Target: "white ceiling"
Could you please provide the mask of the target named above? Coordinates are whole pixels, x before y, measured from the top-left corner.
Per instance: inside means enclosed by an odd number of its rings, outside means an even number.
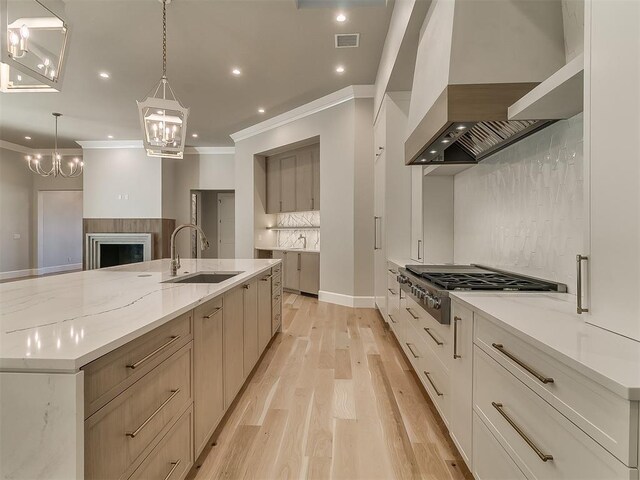
[[[229,134],[349,85],[374,83],[376,73],[392,10],[391,2],[366,4],[359,0],[342,9],[329,2],[323,7],[297,9],[295,0],[173,0],[168,9],[168,78],[183,104],[191,108],[188,124],[188,146],[232,146]],[[53,119],[51,112],[58,111],[64,114],[59,124],[60,147],[77,147],[75,140],[106,140],[109,134],[116,140],[140,139],[136,100],[141,100],[161,77],[161,5],[158,0],[66,0],[66,14],[71,30],[63,91],[59,93],[0,93],[0,139],[35,148],[53,146]],[[334,33],[360,33],[360,48],[334,49]],[[337,11],[345,11],[348,19],[343,24],[335,21]],[[238,78],[230,74],[234,66],[243,70]],[[344,65],[346,72],[340,75],[335,72],[336,65]],[[107,71],[112,78],[103,81],[97,74]],[[266,108],[266,114],[257,114],[258,107]],[[198,139],[190,138],[193,132],[198,132]]]

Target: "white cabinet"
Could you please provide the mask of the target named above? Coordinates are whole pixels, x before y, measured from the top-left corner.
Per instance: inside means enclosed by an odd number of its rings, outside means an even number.
[[[387,291],[386,240],[384,237],[385,228],[384,223],[386,219],[385,210],[386,159],[384,148],[384,143],[386,138],[384,130],[386,123],[384,101],[383,105],[374,128],[374,151],[375,153],[374,164],[374,278],[375,304],[385,320],[387,319],[387,307],[386,303]]]
[[[589,309],[583,315],[588,322],[640,341],[640,211],[640,117],[640,69],[637,62],[640,57],[640,1],[586,1],[585,20],[585,103],[584,120],[585,174],[585,196],[589,210],[585,253],[589,262],[584,262],[586,287],[583,291],[584,307]],[[631,134],[623,141],[613,141],[622,129]]]
[[[460,453],[470,470],[472,466],[472,444],[473,440],[472,431],[472,414],[473,406],[472,399],[473,367],[473,312],[454,301],[452,305],[453,349],[450,373],[451,397],[450,434]]]
[[[411,259],[418,262],[423,262],[424,255],[423,234],[423,167],[419,166],[404,167],[411,169],[411,231],[410,254]]]

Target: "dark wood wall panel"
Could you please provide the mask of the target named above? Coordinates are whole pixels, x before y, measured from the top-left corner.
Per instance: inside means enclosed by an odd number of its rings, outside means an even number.
[[[83,221],[83,265],[85,254],[85,239],[87,233],[151,233],[153,240],[153,259],[170,258],[170,237],[176,223],[174,219],[152,218],[84,218]]]

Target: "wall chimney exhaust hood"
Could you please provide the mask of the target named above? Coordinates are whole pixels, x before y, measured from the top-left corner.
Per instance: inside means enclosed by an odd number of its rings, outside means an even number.
[[[552,123],[556,119],[524,118],[509,121],[507,109],[565,64],[563,21],[561,0],[433,0],[423,25],[417,53],[408,123],[409,134],[405,143],[405,164],[410,165],[431,165],[444,172],[456,172],[462,170],[455,165],[474,165],[490,155]]]
[[[492,154],[552,123],[554,120],[508,120],[508,107],[535,87],[537,83],[500,83],[496,84],[482,84],[448,85],[440,95],[405,143],[405,161],[407,165],[452,165],[475,164]]]

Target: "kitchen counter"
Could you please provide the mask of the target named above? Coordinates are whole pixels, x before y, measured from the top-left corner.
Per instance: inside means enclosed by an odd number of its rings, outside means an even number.
[[[237,276],[217,284],[194,284],[160,283],[171,279],[169,272],[170,260],[164,259],[98,270],[94,270],[0,284],[0,371],[75,372],[88,363],[234,287],[277,264],[281,260],[261,259],[237,260],[197,259],[182,259],[179,276],[200,271],[241,271]]]
[[[640,343],[625,337],[585,323],[586,316],[576,315],[575,296],[557,293],[450,292],[451,298],[460,302],[515,335],[530,343],[561,362],[599,383],[620,396],[629,400],[640,400]]]
[[[320,249],[314,249],[306,248],[308,249],[300,248],[296,248],[288,247],[290,248],[282,247],[260,247],[255,249],[258,249],[256,250],[271,251],[290,251],[295,252],[316,253],[320,253]]]

